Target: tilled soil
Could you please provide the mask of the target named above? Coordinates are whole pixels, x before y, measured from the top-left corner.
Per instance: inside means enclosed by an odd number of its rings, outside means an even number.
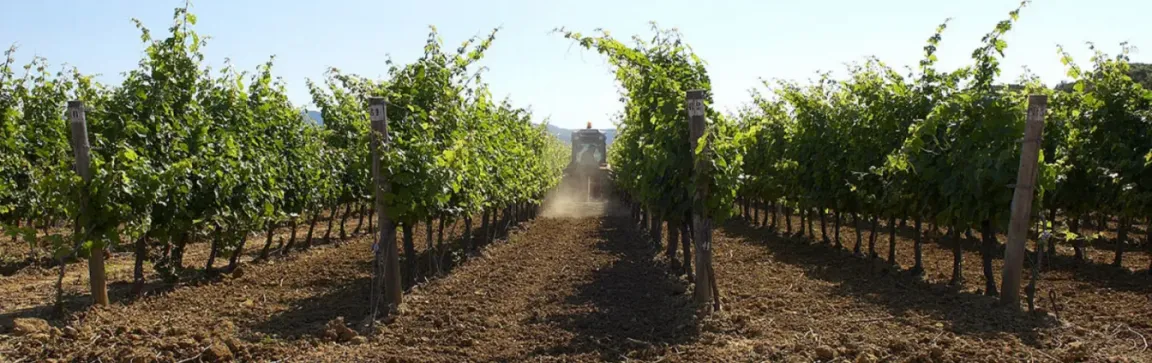
[[[47,317],[51,315],[56,292],[55,287],[59,273],[59,266],[32,264],[23,266],[9,275],[0,276],[0,327],[9,325],[14,317]],[[183,260],[186,271],[182,274],[184,281],[175,284],[162,281],[150,262],[144,262],[145,282],[143,296],[162,294],[186,285],[212,282],[204,279],[202,268],[206,265],[211,245],[204,240],[188,244]],[[130,252],[113,252],[106,261],[109,295],[113,302],[130,303],[135,297],[132,293],[134,254]],[[90,301],[87,261],[81,260],[65,264],[65,275],[62,282],[65,306],[70,310],[78,310],[86,308]],[[259,258],[267,236],[259,233],[250,235],[245,242],[243,257],[239,261],[243,268],[265,262]],[[329,216],[326,212],[318,221],[313,232],[313,245],[341,244],[339,220],[334,221],[329,239],[322,238],[327,234]],[[428,273],[426,266],[428,246],[425,225],[422,221],[412,228],[415,250],[419,255],[421,276]],[[369,221],[361,221],[357,214],[352,214],[345,223],[346,240],[365,237],[368,233]],[[280,249],[290,237],[290,228],[282,227],[275,230],[269,254],[274,260],[282,255]],[[457,221],[445,223],[444,238],[446,242],[458,242],[463,232],[463,222]],[[309,227],[308,223],[300,223],[296,228],[296,243],[292,251],[284,251],[288,256],[302,250]],[[442,256],[445,269],[452,260],[461,258],[451,254],[451,250],[445,248]],[[214,268],[224,268],[228,263],[228,256],[218,256],[214,264]],[[437,221],[433,221],[433,240],[437,239]],[[118,246],[120,250],[131,250],[131,245]],[[478,218],[474,227],[475,233],[480,233]]]
[[[45,266],[33,264],[24,267],[8,276],[0,276],[0,325],[7,325],[13,317],[30,316],[47,316],[51,311],[60,266]],[[109,296],[114,301],[129,302],[133,297],[131,293],[134,258],[132,252],[116,252],[106,262],[106,271],[109,284]],[[63,285],[66,306],[72,310],[84,308],[89,300],[87,264],[84,260],[66,264]],[[208,243],[189,243],[184,258],[184,266],[191,269],[203,268],[207,261],[210,247]],[[144,295],[159,294],[180,286],[162,282],[149,262],[144,265],[146,283]],[[256,260],[265,242],[264,234],[258,234],[246,239],[242,262],[249,263]],[[326,241],[322,238],[327,230],[327,217],[318,223],[314,231],[314,244],[339,243],[338,223],[333,226],[332,241]],[[272,247],[289,238],[289,228],[280,228],[275,231]],[[297,227],[297,247],[302,245],[309,227],[306,223]],[[349,218],[345,226],[349,234],[356,227],[357,218]],[[227,257],[217,257],[215,267],[220,268],[228,264]],[[120,249],[132,249],[130,244]]]
[[[405,295],[402,313],[381,322],[371,334],[357,335],[367,311],[371,237],[359,237],[344,246],[325,246],[247,267],[244,275],[105,308],[94,308],[57,323],[50,333],[17,336],[0,334],[0,361],[185,361],[445,361],[881,361],[969,362],[974,361],[1152,361],[1145,338],[1152,337],[1152,282],[1144,277],[1091,265],[1075,268],[1059,264],[1043,277],[1041,307],[1060,306],[1059,319],[1052,313],[1014,314],[996,306],[995,298],[982,296],[978,252],[965,251],[966,288],[946,287],[951,267],[950,247],[929,242],[925,247],[926,279],[914,278],[884,263],[857,258],[822,244],[812,244],[733,221],[716,230],[714,262],[725,311],[704,314],[693,304],[689,279],[670,272],[667,261],[622,215],[546,217],[524,224],[504,242],[494,243],[444,276],[416,286]],[[897,258],[907,268],[911,263],[911,240],[899,236]],[[876,240],[881,257],[887,254],[886,233]],[[841,236],[850,246],[855,240],[847,226]],[[1050,305],[1047,290],[1057,298]]]
[[[1034,313],[1011,313],[999,305],[996,297],[984,296],[979,252],[964,251],[964,286],[949,286],[952,262],[951,246],[927,242],[924,247],[925,278],[917,278],[881,260],[887,256],[887,233],[877,239],[878,260],[854,257],[850,251],[798,238],[790,238],[732,221],[717,233],[716,269],[722,292],[726,291],[726,310],[716,321],[723,333],[717,335],[724,345],[747,347],[758,354],[724,355],[724,360],[827,360],[820,357],[834,356],[836,360],[865,361],[921,361],[960,362],[983,361],[1152,361],[1145,337],[1152,337],[1152,279],[1120,271],[1100,272],[1101,266],[1082,266],[1078,270],[1063,264],[1045,273],[1039,285],[1038,310]],[[905,268],[912,267],[912,239],[897,235],[897,261]],[[841,237],[849,250],[855,244],[855,229],[843,228]],[[1060,311],[1058,319],[1051,311],[1050,291]],[[1002,261],[994,261],[997,280]],[[864,235],[865,254],[869,236]]]

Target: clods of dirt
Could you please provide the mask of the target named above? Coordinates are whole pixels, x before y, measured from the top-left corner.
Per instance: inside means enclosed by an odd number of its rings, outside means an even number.
[[[13,320],[13,326],[10,333],[15,336],[22,336],[38,334],[46,334],[50,331],[51,327],[46,320],[37,318],[17,318]]]
[[[359,336],[357,333],[346,325],[343,317],[338,317],[330,321],[327,324],[321,335],[325,339],[340,342],[346,342],[351,341]]]

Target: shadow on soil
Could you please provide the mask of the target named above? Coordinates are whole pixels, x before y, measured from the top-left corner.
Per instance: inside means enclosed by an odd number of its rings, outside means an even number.
[[[13,259],[0,261],[0,276],[11,276],[23,269],[34,265],[49,268],[55,264],[55,261],[49,258],[43,258],[37,259],[24,257],[26,258]]]
[[[1109,289],[1145,294],[1152,294],[1152,274],[1147,270],[1132,272],[1107,264],[1090,261],[1076,261],[1075,256],[1059,255],[1048,259],[1046,270],[1068,271],[1073,279],[1094,285],[1105,287]]]
[[[601,360],[616,361],[626,358],[653,359],[663,347],[695,340],[699,333],[694,304],[685,284],[668,273],[667,267],[654,258],[655,251],[627,221],[627,217],[602,217],[598,236],[589,236],[599,240],[595,248],[620,257],[610,265],[592,272],[592,280],[579,288],[575,294],[567,298],[565,303],[574,306],[591,306],[591,311],[581,309],[571,314],[548,317],[545,321],[575,334],[574,338],[562,345],[537,349],[532,355],[573,355],[596,353]]]
[[[896,319],[912,314],[931,316],[933,320],[944,321],[955,334],[972,335],[994,338],[997,333],[1013,334],[1026,344],[1040,346],[1037,329],[1058,325],[1055,320],[1047,316],[1013,313],[999,306],[995,298],[957,290],[944,284],[929,283],[903,272],[896,272],[884,262],[852,257],[850,251],[835,251],[831,245],[813,244],[791,240],[768,231],[749,226],[743,222],[733,221],[724,225],[724,231],[730,236],[739,237],[740,242],[761,248],[767,257],[780,262],[805,268],[807,277],[834,283],[835,287],[833,293],[851,297],[855,300],[869,303],[885,308]]]
[[[10,331],[14,324],[14,320],[20,318],[38,318],[48,320],[55,323],[54,325],[61,325],[58,314],[56,314],[55,305],[51,303],[48,304],[8,311],[0,313],[0,333],[6,333]],[[79,311],[85,309],[92,304],[89,295],[69,294],[63,295],[63,301],[66,311]]]
[[[146,297],[166,294],[180,287],[201,285],[215,283],[221,280],[228,271],[222,269],[208,273],[201,268],[192,267],[186,263],[178,273],[180,277],[177,282],[169,282],[152,275],[146,281],[137,295],[133,281],[110,281],[107,286],[110,303],[128,305]],[[63,297],[65,310],[65,315],[56,314],[54,295],[46,297],[42,304],[16,310],[0,313],[0,330],[11,325],[13,319],[31,317],[46,319],[56,325],[61,325],[74,313],[86,311],[92,304],[91,294],[65,293]],[[250,263],[264,263],[268,260],[282,258],[282,254],[277,251],[268,259],[260,259],[259,249],[249,249],[243,253],[251,258]],[[314,246],[318,247],[347,242],[339,240],[330,241],[318,238]],[[147,274],[154,274],[150,266]],[[222,259],[219,263],[227,263],[226,259]],[[348,240],[356,237],[351,235]]]
[[[297,301],[289,308],[282,313],[274,315],[252,327],[256,331],[292,340],[318,336],[324,330],[327,323],[339,317],[344,317],[345,322],[351,324],[359,324],[368,316],[370,291],[372,280],[369,275],[354,278],[318,279],[308,287],[330,290],[328,292]],[[462,235],[447,236],[442,245],[437,249],[419,251],[414,259],[417,263],[417,279],[418,283],[447,275],[456,267],[463,263],[469,257]],[[490,224],[488,230],[474,225],[473,238],[477,238],[478,248],[482,248],[492,243],[480,241],[481,236],[494,234],[499,238],[506,238],[519,224],[503,222]],[[366,274],[373,270],[373,260],[352,261],[356,266],[342,269],[346,271],[362,271]],[[406,280],[405,266],[409,258],[401,252],[400,260],[402,275]],[[434,258],[440,260],[438,272],[428,264]],[[406,282],[403,287],[408,291],[413,287]]]
[[[65,316],[57,314],[54,295],[47,299],[44,304],[4,312],[0,314],[0,332],[6,331],[12,327],[14,318],[39,318],[47,320],[55,326],[63,326],[71,313],[85,312],[94,303],[90,294],[65,293],[62,297]],[[134,284],[130,282],[114,282],[109,284],[107,288],[110,302],[114,304],[128,304],[143,296],[147,296],[165,293],[174,289],[175,285],[157,281],[144,283],[141,296],[134,294]]]
[[[1072,277],[1083,282],[1118,290],[1143,294],[1152,293],[1152,272],[1145,270],[1130,271],[1116,267],[1108,263],[1102,263],[1090,260],[1076,261],[1074,257],[1066,254],[1060,254],[1055,256],[1045,255],[1044,271],[1065,271],[1072,272]],[[843,228],[852,232],[840,234],[845,250],[852,251],[856,240],[856,229],[862,233],[862,251],[867,255],[867,246],[871,229],[870,224],[865,221],[859,223],[844,223]],[[942,249],[949,250],[953,249],[955,243],[947,237],[931,238],[928,226],[925,222],[922,240],[925,245],[935,245]],[[961,246],[964,251],[980,254],[980,233],[974,232],[972,238],[961,234]],[[1117,247],[1114,242],[1093,240],[1086,243],[1086,247],[1112,254]],[[746,221],[734,221],[728,225],[753,230],[756,236],[771,234],[766,226],[749,225]],[[884,221],[877,230],[876,243],[879,248],[888,244],[889,231]],[[897,236],[907,240],[913,240],[917,231],[910,225],[897,227]],[[1133,245],[1127,247],[1126,253],[1133,254],[1147,253],[1148,246]],[[993,259],[1002,260],[1005,247],[1004,243],[998,243]],[[1029,253],[1025,262],[1026,268],[1031,268],[1030,262],[1035,260],[1032,242],[1029,242]],[[817,242],[822,239],[819,222],[814,222]],[[829,239],[833,239],[833,232],[829,230]],[[971,262],[966,260],[965,263],[979,263],[979,259]],[[1134,233],[1133,237],[1139,236],[1144,232]],[[1032,235],[1028,238],[1033,241],[1036,237]],[[1004,237],[1001,233],[998,237],[1002,241]],[[1062,246],[1069,242],[1059,241]],[[943,235],[945,231],[941,230],[937,234]],[[774,238],[785,238],[778,235]]]
[[[371,284],[371,277],[365,276],[352,279],[332,282],[341,284],[339,288],[335,288],[324,294],[297,301],[288,309],[281,313],[274,315],[252,327],[254,331],[276,336],[280,338],[293,340],[320,336],[328,322],[339,317],[344,317],[347,323],[354,324],[361,322],[368,315],[369,288]],[[371,261],[357,263],[363,271],[371,271]]]

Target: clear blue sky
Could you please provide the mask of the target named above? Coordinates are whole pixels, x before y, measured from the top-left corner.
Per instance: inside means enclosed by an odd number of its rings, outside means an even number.
[[[277,55],[276,73],[288,81],[291,99],[299,105],[310,105],[304,79],[320,79],[328,66],[370,77],[385,75],[384,55],[404,63],[418,56],[430,25],[436,25],[449,46],[498,26],[503,28],[483,64],[490,69],[484,77],[498,96],[509,96],[516,104],[531,107],[539,120],[549,117],[553,125],[576,128],[591,120],[597,127],[609,127],[610,117],[620,109],[616,86],[606,63],[600,55],[579,48],[549,31],[560,26],[589,33],[599,26],[624,39],[634,34],[649,35],[648,21],[680,29],[699,55],[708,63],[718,108],[728,111],[749,100],[748,89],[760,87],[760,79],[808,79],[818,71],[842,71],[845,64],[873,55],[894,66],[915,65],[925,40],[943,19],[953,17],[940,49],[941,67],[950,69],[967,63],[969,54],[986,32],[1019,2],[1010,0],[775,1],[771,0],[709,1],[586,0],[569,2],[543,0],[489,1],[337,1],[197,0],[192,5],[199,18],[198,32],[212,37],[205,51],[209,64],[218,67],[227,56],[243,69],[252,69],[271,55]],[[0,44],[19,43],[19,61],[27,61],[33,54],[46,57],[54,64],[68,63],[87,73],[99,73],[103,82],[120,82],[120,73],[135,68],[144,48],[129,18],[139,18],[158,35],[168,28],[173,10],[184,1],[160,0],[77,1],[5,0],[0,15]],[[1110,54],[1117,52],[1121,41],[1152,50],[1152,0],[1091,1],[1043,0],[1030,4],[1022,13],[1020,23],[1006,38],[1009,44],[1001,78],[1013,81],[1026,67],[1052,85],[1065,77],[1055,46],[1062,43],[1085,65],[1090,54],[1084,42],[1093,41]],[[1152,61],[1148,53],[1135,52],[1134,61]]]

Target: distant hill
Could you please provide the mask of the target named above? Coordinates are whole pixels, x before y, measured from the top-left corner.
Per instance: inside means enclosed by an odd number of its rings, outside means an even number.
[[[314,120],[318,124],[323,124],[323,118],[320,111],[316,111],[308,110],[306,112],[307,116]]]
[[[556,136],[565,143],[570,143],[571,139],[571,135],[575,130],[560,127],[548,124],[550,125],[546,125],[549,132]],[[323,124],[323,118],[320,111],[307,110],[306,115],[318,124]],[[606,142],[609,146],[613,142],[616,131],[615,129],[600,129],[600,131],[604,133],[606,138]]]
[[[563,128],[549,124],[546,126],[549,132],[550,132],[566,143],[571,143],[571,134],[577,130]],[[611,145],[614,139],[616,131],[615,129],[598,129],[605,134],[607,145]]]

